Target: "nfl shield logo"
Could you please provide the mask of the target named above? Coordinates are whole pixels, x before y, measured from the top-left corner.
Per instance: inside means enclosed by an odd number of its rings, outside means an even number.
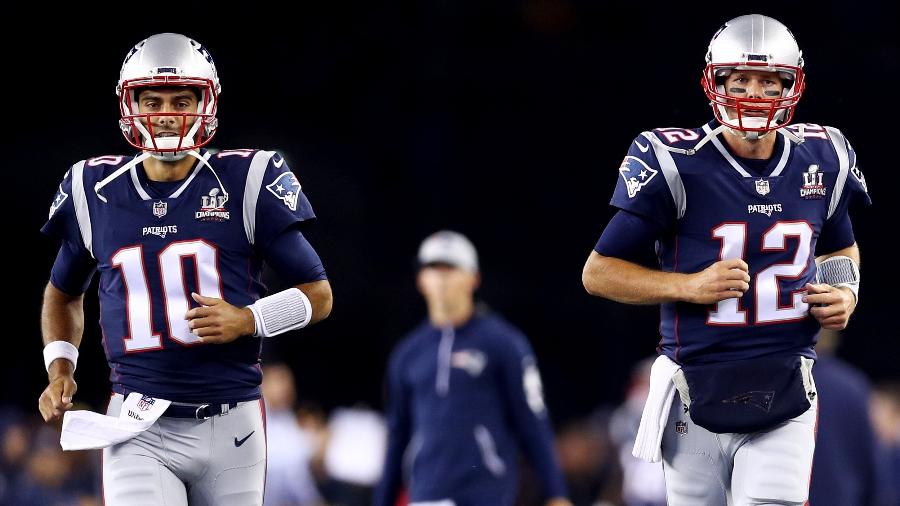
[[[761,195],[767,195],[770,191],[769,181],[761,179],[756,181],[755,182],[755,188],[757,192]]]
[[[142,395],[141,401],[138,401],[137,406],[141,411],[145,411],[151,408],[155,404],[155,399],[146,395]]]
[[[676,433],[683,435],[686,435],[688,432],[688,430],[686,422],[682,421],[677,421],[676,424],[675,429]]]
[[[154,216],[160,218],[164,217],[167,213],[167,202],[163,201],[153,202],[153,212]]]

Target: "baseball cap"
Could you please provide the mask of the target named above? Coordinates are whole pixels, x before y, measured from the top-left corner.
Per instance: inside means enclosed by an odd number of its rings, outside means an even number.
[[[473,244],[463,235],[457,232],[446,230],[442,230],[431,235],[422,242],[418,254],[418,262],[421,267],[431,264],[445,264],[473,272],[478,272],[478,262],[477,253]]]

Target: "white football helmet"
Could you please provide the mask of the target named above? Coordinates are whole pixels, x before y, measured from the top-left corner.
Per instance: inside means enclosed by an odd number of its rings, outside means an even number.
[[[705,92],[710,101],[717,120],[745,138],[758,138],[768,132],[787,125],[791,120],[805,87],[802,53],[793,35],[785,25],[772,18],[757,14],[739,16],[727,22],[712,37],[706,57],[706,65],[701,82]],[[749,70],[777,72],[782,80],[784,87],[780,98],[738,98],[725,94],[724,81],[734,70]],[[744,114],[750,110],[767,112],[766,117],[749,117]],[[735,118],[729,118],[726,108],[735,112]]]
[[[120,127],[127,141],[133,146],[149,153],[156,158],[168,161],[180,160],[188,151],[195,150],[209,143],[217,128],[216,109],[221,88],[213,59],[209,53],[200,43],[183,35],[171,33],[162,33],[150,37],[136,44],[125,57],[116,90],[119,100],[121,116]],[[189,87],[199,90],[198,109],[193,113],[153,113],[141,114],[138,105],[138,92],[146,87]],[[154,120],[162,117],[179,117],[183,118],[181,135],[167,137],[154,135]]]

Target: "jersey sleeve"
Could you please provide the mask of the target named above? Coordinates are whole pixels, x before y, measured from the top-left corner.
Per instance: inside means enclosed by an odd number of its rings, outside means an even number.
[[[79,224],[75,204],[75,198],[73,188],[73,168],[66,172],[50,205],[48,220],[41,229],[41,233],[62,241],[71,243],[77,247],[86,249]]]
[[[858,165],[857,155],[851,144],[845,139],[848,151],[848,163],[850,167],[845,188],[846,199],[850,207],[857,205],[871,205],[871,199],[868,193],[865,177]]]
[[[78,243],[63,241],[51,271],[50,280],[51,284],[59,290],[71,296],[78,296],[85,293],[97,268],[97,262],[85,248]]]
[[[859,205],[871,205],[865,178],[858,164],[857,155],[852,146],[839,130],[827,127],[829,133],[838,158],[839,163],[842,167],[834,188],[829,211],[828,219],[839,218],[840,214],[846,214],[850,208]]]
[[[317,281],[327,279],[326,272],[318,255],[312,246],[306,239],[297,226],[292,226],[285,230],[268,244],[263,253],[264,259],[278,274],[282,279],[292,285]]]
[[[655,155],[655,147],[649,138],[641,134],[632,143],[618,170],[619,176],[610,204],[615,207],[653,220],[665,228],[670,228],[677,218],[677,211],[675,202],[665,176]]]
[[[860,205],[871,205],[871,200],[868,194],[865,178],[859,167],[856,153],[849,141],[836,129],[828,128],[840,165],[846,166],[846,170],[841,170],[834,187],[829,209],[828,217],[823,226],[822,233],[817,245],[817,253],[826,254],[852,245],[855,241],[851,221],[849,215],[851,208]]]
[[[505,397],[521,444],[543,483],[546,498],[564,497],[568,495],[566,485],[555,453],[553,433],[548,414],[544,401],[541,380],[534,354],[526,338],[518,332],[510,332],[499,340],[504,342],[495,349],[496,359],[500,366],[501,383],[505,392]]]
[[[259,151],[255,156],[251,164],[245,197],[244,210],[245,223],[248,227],[248,237],[254,245],[264,247],[288,228],[295,224],[316,218],[309,200],[303,192],[300,181],[292,171],[283,157],[278,153]]]
[[[638,263],[647,254],[654,251],[654,246],[658,238],[663,234],[664,230],[655,220],[620,209],[612,218],[604,230],[594,249],[600,255],[614,257]]]

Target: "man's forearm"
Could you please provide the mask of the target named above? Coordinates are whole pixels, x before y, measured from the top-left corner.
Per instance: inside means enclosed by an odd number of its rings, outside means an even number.
[[[45,346],[54,341],[66,341],[78,348],[82,337],[84,325],[83,302],[83,296],[71,296],[55,288],[52,284],[48,283],[44,294],[41,319],[42,337]],[[73,376],[75,365],[68,360],[58,358],[49,363],[48,374],[51,381],[61,376]]]
[[[80,345],[84,327],[83,296],[72,296],[64,293],[48,283],[45,290],[42,308],[41,323],[43,341],[44,345],[54,341],[60,340],[69,342],[76,346]]]
[[[330,313],[332,308],[333,298],[332,291],[328,280],[320,280],[312,282],[296,285],[295,287],[303,292],[310,301],[312,312],[312,318],[310,322],[312,324],[327,318]]]
[[[635,263],[612,257],[604,257],[593,251],[583,271],[583,284],[590,294],[629,304],[656,304],[684,300],[682,287],[687,275],[650,269]]]

